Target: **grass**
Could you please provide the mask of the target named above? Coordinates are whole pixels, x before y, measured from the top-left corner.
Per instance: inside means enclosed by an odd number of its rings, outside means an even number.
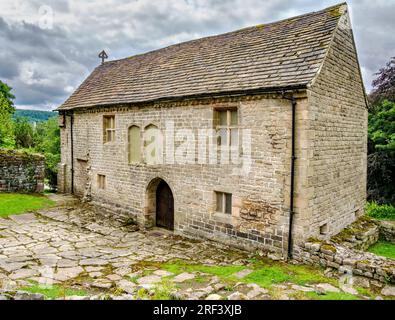
[[[260,259],[249,259],[249,266],[236,266],[232,265],[226,266],[212,266],[197,264],[189,264],[179,260],[162,264],[161,268],[176,274],[184,272],[196,272],[196,271],[218,276],[225,285],[231,290],[236,283],[254,283],[269,290],[271,297],[280,300],[284,293],[282,289],[272,286],[287,283],[291,283],[303,286],[321,283],[329,283],[338,288],[338,280],[326,277],[323,273],[323,268],[301,265],[294,265],[278,262],[274,262],[267,259],[258,258]],[[337,293],[329,292],[325,294],[319,294],[315,292],[304,292],[300,291],[289,295],[299,300],[359,300],[358,296],[342,292]],[[251,273],[241,279],[235,278],[235,273],[247,268],[252,269]],[[374,297],[370,290],[358,288],[358,293],[370,297]],[[157,292],[160,299],[169,297],[170,290],[165,289],[164,292]]]
[[[279,284],[289,282],[299,285],[315,284],[324,282],[327,283],[336,284],[335,280],[324,276],[321,269],[306,266],[285,264],[281,263],[276,264],[268,262],[260,262],[254,265],[255,270],[253,272],[242,279],[244,282],[255,283],[265,288],[270,288],[274,284]]]
[[[237,279],[234,275],[238,272],[247,268],[246,266],[228,265],[230,266],[212,266],[197,264],[188,264],[182,261],[175,261],[171,263],[166,263],[161,266],[161,268],[175,274],[179,274],[185,272],[201,272],[217,276],[222,280],[228,283],[242,282],[247,283],[255,283],[264,288],[269,288],[274,284],[279,284],[287,282],[291,282],[300,285],[323,283],[321,282],[330,283],[336,285],[336,280],[324,276],[321,269],[306,266],[292,265],[281,263],[274,263],[268,260],[256,259],[258,260],[251,260],[251,264],[249,267],[253,272],[241,279]]]
[[[25,213],[30,211],[34,211],[52,206],[56,203],[45,196],[38,194],[30,194],[8,193],[0,193],[0,217],[6,217],[10,215],[19,214]]]
[[[395,260],[395,244],[393,244],[389,242],[380,241],[368,249],[368,251],[377,255],[386,257]]]
[[[34,283],[30,286],[28,286],[20,288],[19,290],[31,293],[35,293],[42,294],[46,297],[44,298],[51,300],[59,298],[63,298],[69,296],[86,296],[89,294],[88,293],[82,290],[77,290],[68,288],[64,288],[59,286],[54,285],[52,286],[43,286],[36,283]]]
[[[171,263],[166,263],[161,266],[164,270],[171,272],[175,274],[179,274],[185,272],[200,272],[215,275],[222,279],[231,277],[235,273],[244,269],[244,266],[214,266],[198,264],[188,264],[178,260]]]
[[[371,217],[378,220],[395,220],[395,207],[391,205],[380,205],[375,202],[368,202],[366,205],[366,214]]]
[[[351,294],[341,292],[339,293],[333,292],[329,292],[324,295],[321,295],[314,292],[306,292],[305,295],[306,295],[308,299],[313,300],[332,300],[330,301],[337,300],[348,300],[346,301],[355,300],[359,300],[358,297],[355,296]]]
[[[174,291],[176,287],[174,284],[167,279],[166,279],[161,282],[161,283],[156,285],[154,288],[154,293],[152,297],[153,300],[170,300],[174,299],[172,294]]]

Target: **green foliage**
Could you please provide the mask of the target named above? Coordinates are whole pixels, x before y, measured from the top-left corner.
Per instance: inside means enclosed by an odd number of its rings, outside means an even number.
[[[385,100],[381,104],[376,106],[375,111],[369,115],[369,130],[368,128],[369,142],[368,169],[368,198],[381,204],[390,203],[395,204],[395,184],[394,180],[395,172],[395,103]]]
[[[50,111],[30,110],[25,110],[17,109],[14,114],[14,119],[21,117],[22,118],[27,118],[29,122],[33,123],[36,122],[44,122],[48,120],[53,117],[57,117],[57,113]]]
[[[242,279],[242,282],[255,283],[265,288],[270,288],[274,284],[278,284],[286,282],[291,282],[300,285],[313,284],[322,282],[335,284],[333,280],[324,276],[321,270],[305,266],[291,265],[279,263],[275,264],[271,263],[267,264],[260,263],[254,267],[256,268],[253,272]]]
[[[395,260],[395,244],[387,242],[379,242],[377,243],[371,247],[370,247],[368,251],[377,255],[386,257]]]
[[[308,298],[312,300],[331,300],[329,301],[342,300],[350,301],[353,300],[358,300],[358,297],[354,296],[354,295],[342,292],[328,292],[325,294],[318,294],[315,292],[307,292],[305,293]]]
[[[172,300],[173,298],[173,292],[174,294],[176,288],[175,284],[168,280],[169,279],[165,279],[160,283],[155,285],[154,289],[153,290],[153,294],[152,299],[155,300]]]
[[[18,110],[14,118],[13,117],[15,110],[13,102],[14,96],[11,92],[11,88],[0,80],[0,147],[7,148],[28,149],[32,151],[42,153],[45,157],[45,173],[47,181],[52,189],[56,189],[57,181],[57,166],[60,161],[60,132],[55,114],[50,112],[26,110]],[[36,121],[38,125],[33,125]]]
[[[291,265],[283,263],[275,263],[269,260],[255,259],[251,261],[252,265],[248,267],[253,269],[253,272],[241,279],[236,278],[234,275],[238,272],[247,268],[246,266],[229,265],[223,266],[213,266],[197,264],[189,264],[182,261],[169,262],[161,265],[161,268],[175,274],[179,274],[185,272],[201,272],[207,274],[218,276],[223,281],[230,283],[235,283],[239,282],[248,283],[255,283],[265,288],[269,288],[274,284],[278,284],[286,282],[291,282],[300,285],[312,284],[324,282],[336,285],[336,281],[325,276],[320,269],[312,267],[295,265]]]
[[[200,272],[218,276],[221,278],[225,278],[230,276],[235,273],[244,269],[244,266],[216,266],[196,264],[189,264],[182,261],[173,261],[175,262],[163,264],[162,267],[165,270],[171,272],[175,274],[179,274],[185,272]]]
[[[376,152],[368,155],[368,201],[375,201],[380,204],[395,204],[395,184],[394,180],[395,172],[395,158],[390,152]]]
[[[369,139],[373,142],[374,148],[377,151],[382,151],[395,152],[395,103],[385,99],[380,106],[378,112],[369,115],[369,127],[368,131],[369,135]]]
[[[32,125],[27,118],[16,118],[13,123],[10,114],[7,121],[0,121],[0,147],[10,148],[27,149],[31,151],[40,153],[45,156],[45,175],[51,189],[55,190],[57,185],[57,167],[60,160],[60,131],[56,117],[49,118],[46,122],[40,122],[36,125]],[[3,131],[6,138],[2,142]],[[1,119],[5,119],[0,115]]]
[[[0,217],[7,217],[8,215],[21,214],[30,211],[34,211],[45,208],[55,205],[55,202],[42,195],[7,193],[0,193]]]
[[[37,283],[33,282],[31,286],[26,286],[19,289],[21,291],[25,291],[25,292],[42,294],[46,297],[45,298],[50,300],[68,297],[69,296],[86,296],[88,295],[86,291],[82,290],[77,290],[56,285],[49,286],[45,285],[40,285]]]
[[[57,118],[50,118],[48,121],[37,124],[35,137],[34,140],[34,149],[38,152],[42,153],[45,157],[45,173],[49,183],[52,189],[56,189],[57,181],[57,167],[60,160],[60,130],[57,122]]]
[[[381,204],[395,204],[395,183],[394,179],[395,175],[395,56],[382,68],[378,72],[375,79],[372,84],[374,89],[369,97],[371,103],[369,109],[369,141],[368,164],[368,199],[376,201]]]
[[[8,102],[9,108],[12,109],[14,105],[13,102],[13,101],[15,98],[15,97],[11,92],[12,88],[10,87],[6,84],[0,80],[0,93]],[[12,110],[11,114],[13,112]]]
[[[1,95],[0,98],[0,147],[8,148],[12,148],[16,145],[15,144],[13,129],[13,125],[12,120],[10,115],[6,113],[1,110]]]
[[[0,81],[0,147],[13,147],[14,145],[13,125],[12,120],[12,115],[16,109],[13,106],[13,96],[10,92],[11,89],[5,84]]]
[[[395,207],[391,205],[380,205],[375,202],[368,202],[366,206],[366,211],[367,215],[373,218],[381,220],[395,220]]]
[[[18,148],[26,148],[28,149],[33,147],[34,143],[34,130],[32,126],[29,122],[27,118],[21,118],[19,117],[14,120],[14,133],[15,147]]]

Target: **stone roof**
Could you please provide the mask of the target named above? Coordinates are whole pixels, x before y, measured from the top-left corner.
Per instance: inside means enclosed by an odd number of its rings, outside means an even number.
[[[347,4],[340,4],[330,8],[277,22],[255,26],[224,34],[186,42],[143,54],[124,59],[106,62],[95,69],[92,73],[58,110],[109,105],[146,102],[159,100],[220,94],[228,94],[253,90],[276,90],[288,88],[305,87],[311,82],[319,70],[331,42],[332,37],[341,17],[347,10]]]

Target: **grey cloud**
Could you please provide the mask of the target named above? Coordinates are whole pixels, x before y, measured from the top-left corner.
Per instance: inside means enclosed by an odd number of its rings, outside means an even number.
[[[17,104],[39,108],[55,107],[64,101],[70,93],[70,87],[75,89],[99,62],[97,55],[104,47],[110,55],[110,59],[117,59],[152,50],[175,43],[200,37],[222,33],[257,24],[266,23],[320,9],[340,2],[340,0],[264,0],[164,0],[127,0],[83,1],[61,0],[51,1],[50,5],[55,13],[54,28],[50,30],[43,30],[33,23],[25,22],[21,19],[9,18],[6,11],[1,9],[2,4],[0,0],[0,43],[4,44],[0,50],[0,79],[4,80],[14,87],[14,92],[17,97]],[[352,20],[366,87],[369,89],[374,74],[391,56],[395,55],[395,23],[392,15],[395,10],[395,1],[385,1],[351,0]],[[42,0],[33,0],[25,3],[27,10],[35,13],[42,4]]]

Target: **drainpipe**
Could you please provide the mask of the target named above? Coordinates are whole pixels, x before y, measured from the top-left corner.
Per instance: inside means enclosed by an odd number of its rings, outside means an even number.
[[[291,137],[292,141],[291,162],[291,166],[290,197],[290,204],[289,221],[288,244],[288,260],[291,260],[293,257],[293,225],[295,212],[294,211],[294,200],[295,178],[295,164],[297,159],[296,154],[296,109],[297,103],[293,94],[291,98],[287,98],[283,92],[283,98],[291,101],[292,109],[292,126]]]
[[[71,194],[74,194],[74,144],[73,133],[73,129],[74,115],[73,110],[70,115],[70,135],[71,153]]]

